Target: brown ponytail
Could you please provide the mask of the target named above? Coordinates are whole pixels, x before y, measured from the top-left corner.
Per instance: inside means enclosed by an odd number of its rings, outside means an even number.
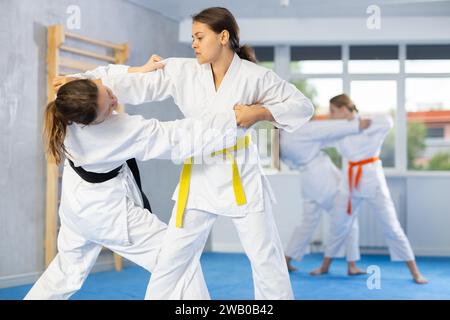
[[[45,110],[44,121],[44,139],[48,155],[52,157],[57,164],[61,163],[67,151],[64,145],[64,141],[67,130],[67,126],[73,123],[77,123],[87,125],[91,124],[97,117],[97,107],[98,89],[95,83],[89,80],[75,80],[64,85],[58,91],[56,99],[48,104]]]
[[[45,112],[44,119],[44,134],[46,147],[47,149],[48,155],[52,156],[56,163],[59,164],[64,156],[66,150],[64,144],[65,134],[66,136],[67,122],[63,118],[59,116],[56,109],[56,104],[54,100],[47,105]]]
[[[354,112],[358,112],[358,110],[356,106],[348,95],[344,94],[340,94],[330,99],[330,104],[332,104],[338,108],[346,107],[349,111]]]
[[[247,45],[246,45],[239,47],[237,51],[236,52],[240,58],[246,60],[256,63],[257,61],[256,55],[254,50],[251,46]]]
[[[227,30],[230,36],[229,43],[230,41],[230,48],[241,58],[252,62],[256,62],[256,59],[254,51],[251,47],[247,45],[241,46],[239,42],[239,27],[234,17],[231,12],[227,9],[222,7],[212,7],[203,10],[199,13],[192,16],[193,22],[199,22],[208,25],[211,30],[218,34],[225,30]]]

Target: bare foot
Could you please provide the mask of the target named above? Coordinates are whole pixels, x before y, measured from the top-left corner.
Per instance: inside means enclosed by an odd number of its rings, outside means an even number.
[[[327,274],[330,266],[332,262],[332,258],[330,257],[325,256],[320,267],[310,272],[310,275],[315,276],[321,275],[323,274]]]
[[[417,284],[427,284],[428,282],[428,281],[421,273],[415,261],[413,260],[409,260],[411,261],[406,261],[406,263],[414,280]]]
[[[286,262],[287,266],[289,272],[294,272],[298,270],[298,269],[291,264],[292,258],[287,256],[284,258],[286,258]]]
[[[351,267],[348,267],[348,275],[351,276],[355,276],[360,275],[367,274],[367,272],[362,270],[355,266]]]
[[[317,276],[321,275],[326,274],[328,273],[328,269],[323,269],[322,267],[318,267],[320,268],[315,269],[312,271],[310,273],[311,276]]]
[[[427,284],[428,282],[428,281],[423,275],[419,274],[418,274],[414,276],[413,277],[413,278],[415,282],[415,283],[420,284]]]
[[[289,272],[294,272],[298,270],[298,269],[291,264],[288,264],[287,267]]]

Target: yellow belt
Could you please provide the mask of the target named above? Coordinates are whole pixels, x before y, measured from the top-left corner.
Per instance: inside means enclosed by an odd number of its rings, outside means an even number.
[[[248,148],[251,143],[251,136],[249,135],[238,138],[236,143],[233,147],[225,148],[219,151],[216,151],[211,154],[212,157],[225,154],[228,156],[232,163],[232,176],[233,188],[237,205],[241,205],[246,204],[246,198],[239,173],[236,161],[233,153],[239,150]],[[183,224],[183,218],[188,196],[189,190],[193,157],[189,157],[184,163],[180,179],[176,218],[176,227],[181,228]]]

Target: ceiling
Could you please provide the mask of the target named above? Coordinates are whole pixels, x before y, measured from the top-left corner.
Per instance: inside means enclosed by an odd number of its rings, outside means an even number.
[[[134,3],[160,13],[165,16],[177,20],[182,20],[205,8],[213,6],[223,6],[227,8],[238,18],[309,18],[354,17],[367,17],[366,9],[373,4],[378,5],[381,10],[381,16],[398,16],[402,17],[417,16],[445,16],[450,17],[450,0],[258,0],[224,0],[220,1],[214,0],[127,0]],[[289,6],[282,6],[280,2],[289,2]]]

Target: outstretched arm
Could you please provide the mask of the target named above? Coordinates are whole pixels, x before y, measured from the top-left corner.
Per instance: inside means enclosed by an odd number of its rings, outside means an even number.
[[[189,118],[166,122],[161,122],[155,119],[147,120],[144,137],[138,141],[136,147],[136,158],[143,161],[155,158],[167,158],[169,154],[172,161],[183,161],[191,156],[210,155],[212,152],[233,146],[236,142],[236,134],[237,129],[235,112],[230,109],[225,112],[213,114],[208,114],[198,119]]]
[[[162,70],[165,65],[157,55],[153,55],[143,66],[137,67],[131,67],[123,65],[114,65],[102,66],[86,72],[62,77],[56,77],[53,84],[56,91],[60,87],[68,82],[78,79],[89,79],[97,83],[103,84],[110,88],[118,98],[121,103],[139,104],[144,102],[156,100],[162,100],[172,95],[170,78]]]

